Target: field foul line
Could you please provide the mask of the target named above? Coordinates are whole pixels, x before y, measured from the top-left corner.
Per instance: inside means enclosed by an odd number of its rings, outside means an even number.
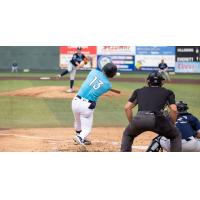
[[[73,142],[73,140],[71,139],[60,139],[46,138],[34,136],[21,135],[15,134],[1,134],[0,132],[0,136],[7,136],[16,137],[29,139],[44,140],[45,140],[53,142]],[[95,142],[98,143],[109,143],[115,146],[119,146],[120,144],[119,142],[105,141],[96,140]],[[132,149],[146,150],[148,146],[133,146]]]
[[[0,132],[0,136],[6,136],[17,137],[31,139],[45,140],[56,141],[66,141],[68,140],[63,140],[59,139],[61,140],[49,138],[45,138],[34,136],[21,135],[15,134],[1,134]]]

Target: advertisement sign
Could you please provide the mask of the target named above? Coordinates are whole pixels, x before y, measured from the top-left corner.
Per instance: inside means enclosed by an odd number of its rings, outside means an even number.
[[[158,69],[158,65],[160,64],[162,59],[164,59],[164,61],[168,66],[168,70],[174,72],[175,70],[175,47],[173,46],[150,46],[139,46],[137,47],[136,47],[135,66],[136,70],[149,71],[156,70]]]
[[[200,46],[177,46],[176,49],[176,62],[200,62]]]
[[[177,73],[200,73],[200,62],[176,62],[176,66],[175,71]]]
[[[169,55],[174,56],[175,54],[175,47],[173,46],[137,46],[136,49],[136,54],[139,55]]]
[[[97,64],[96,62],[97,58],[97,47],[95,46],[81,46],[82,48],[82,52],[88,59],[88,64],[84,66],[84,69],[96,68]],[[61,46],[60,49],[60,68],[67,68],[68,64],[70,61],[74,53],[76,53],[77,46]]]
[[[99,46],[97,49],[98,56],[99,55],[135,55],[135,46]]]
[[[97,48],[98,57],[97,58],[98,62],[97,63],[98,67],[101,68],[107,63],[109,62],[113,62],[116,66],[117,65],[119,71],[132,71],[134,70],[135,62],[135,47],[131,46],[101,46]]]

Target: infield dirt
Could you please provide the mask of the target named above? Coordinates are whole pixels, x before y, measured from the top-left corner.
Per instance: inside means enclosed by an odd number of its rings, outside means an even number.
[[[0,151],[3,152],[78,152],[82,151],[79,145],[74,145],[73,137],[75,136],[73,128],[31,128],[29,129],[0,129]],[[93,129],[92,133],[88,139],[92,140],[92,145],[85,147],[88,152],[120,152],[120,144],[122,135],[124,128],[114,127],[99,127]],[[149,144],[152,138],[154,138],[155,134],[151,132],[145,132],[136,138],[134,142],[134,147],[133,151],[144,151]]]

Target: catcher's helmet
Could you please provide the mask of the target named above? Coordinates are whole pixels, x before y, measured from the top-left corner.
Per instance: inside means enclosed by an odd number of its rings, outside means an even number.
[[[83,47],[79,46],[78,45],[77,50],[81,51],[83,49],[81,48]]]
[[[162,74],[157,71],[153,72],[151,72],[148,77],[147,79],[149,87],[150,86],[162,86],[162,81],[165,80],[162,75]]]
[[[178,101],[180,102],[176,102],[178,112],[181,113],[181,112],[185,112],[189,109],[186,102],[185,104],[183,101]]]
[[[102,69],[102,70],[108,78],[112,78],[116,75],[117,71],[117,66],[112,63],[108,63],[105,65],[104,66]]]

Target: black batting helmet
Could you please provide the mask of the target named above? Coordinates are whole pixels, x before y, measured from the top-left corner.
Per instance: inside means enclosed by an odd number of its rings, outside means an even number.
[[[117,71],[117,66],[112,63],[108,63],[105,65],[104,66],[102,69],[102,70],[104,73],[108,78],[112,78],[116,75]]]
[[[162,81],[165,80],[162,75],[162,74],[157,71],[153,72],[151,72],[148,77],[147,79],[149,87],[150,86],[162,86]]]
[[[178,101],[180,102],[176,102],[178,112],[181,112],[179,113],[184,112],[185,112],[189,109],[186,102],[185,104],[183,101]]]

